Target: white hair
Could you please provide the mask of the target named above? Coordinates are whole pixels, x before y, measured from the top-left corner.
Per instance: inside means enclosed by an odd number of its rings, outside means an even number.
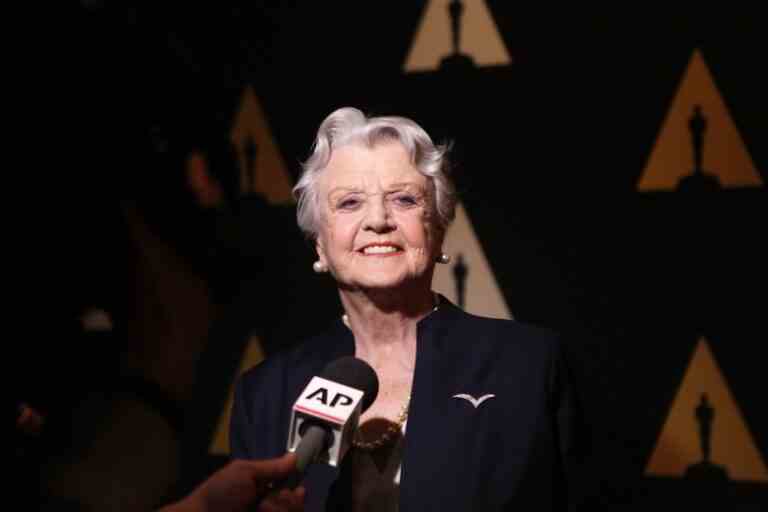
[[[313,146],[312,153],[303,165],[303,172],[292,193],[298,202],[297,211],[298,225],[309,238],[316,239],[318,232],[320,211],[317,184],[319,176],[326,167],[334,150],[348,144],[363,144],[370,148],[383,141],[398,141],[406,150],[415,168],[428,179],[432,189],[432,205],[441,230],[445,231],[455,217],[456,194],[449,178],[448,145],[436,145],[423,128],[408,118],[395,116],[367,117],[358,109],[347,107],[334,111],[321,123]]]

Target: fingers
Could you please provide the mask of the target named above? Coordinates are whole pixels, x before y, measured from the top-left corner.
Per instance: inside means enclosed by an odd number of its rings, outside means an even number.
[[[259,512],[284,512],[299,511],[303,510],[305,491],[304,487],[300,486],[293,490],[285,489],[267,496],[261,503],[259,507]]]
[[[251,473],[253,479],[260,482],[286,476],[292,473],[296,468],[296,454],[288,453],[279,458],[265,460],[251,461],[241,461],[244,467],[247,467]]]

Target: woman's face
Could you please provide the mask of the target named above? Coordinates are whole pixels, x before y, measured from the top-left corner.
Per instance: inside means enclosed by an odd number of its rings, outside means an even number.
[[[411,163],[407,152],[398,141],[386,141],[369,148],[364,145],[349,144],[335,150],[317,185],[319,189],[320,228],[317,243],[318,258],[323,262],[341,285],[356,289],[393,288],[421,281],[429,288],[436,255],[441,243],[433,213],[433,202],[427,180]]]

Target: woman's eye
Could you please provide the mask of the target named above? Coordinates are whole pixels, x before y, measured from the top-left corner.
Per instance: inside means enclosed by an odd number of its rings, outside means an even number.
[[[341,209],[350,209],[354,208],[359,205],[359,200],[355,198],[347,198],[342,200],[338,203],[338,207]]]
[[[402,206],[413,206],[419,203],[414,195],[400,195],[395,198],[395,201]]]

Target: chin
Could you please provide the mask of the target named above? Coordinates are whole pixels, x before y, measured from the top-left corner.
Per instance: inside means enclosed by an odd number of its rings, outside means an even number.
[[[394,291],[401,290],[405,291],[411,289],[420,282],[427,282],[423,276],[407,273],[395,275],[391,274],[381,274],[370,273],[353,280],[356,288],[382,291],[387,290]]]
[[[395,290],[401,287],[406,283],[406,279],[377,278],[369,276],[365,278],[357,280],[355,282],[357,286],[362,289],[383,290]]]

